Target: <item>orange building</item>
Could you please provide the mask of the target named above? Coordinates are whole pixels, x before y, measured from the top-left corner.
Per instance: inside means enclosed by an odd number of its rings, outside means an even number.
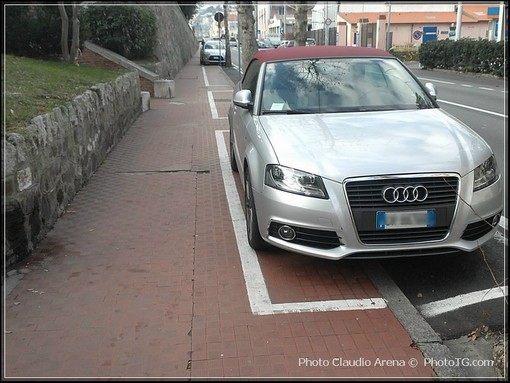
[[[452,3],[450,11],[414,11],[410,4],[406,10],[401,9],[392,12],[390,8],[385,12],[339,12],[336,19],[337,33],[336,45],[357,45],[382,48],[408,46],[418,47],[427,40],[455,38],[456,26],[458,14],[458,5]],[[462,4],[462,13],[460,38],[488,39],[493,41],[497,34],[497,26],[499,15],[499,3],[494,2],[482,4]],[[387,42],[385,37],[388,30],[389,32]]]

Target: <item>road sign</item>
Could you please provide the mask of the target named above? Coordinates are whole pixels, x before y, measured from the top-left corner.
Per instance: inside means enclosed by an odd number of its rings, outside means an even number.
[[[418,30],[413,32],[413,37],[415,40],[419,40],[422,36],[422,32]]]
[[[214,20],[218,22],[219,24],[222,20],[223,22],[224,17],[223,13],[219,12],[216,12],[214,16]]]

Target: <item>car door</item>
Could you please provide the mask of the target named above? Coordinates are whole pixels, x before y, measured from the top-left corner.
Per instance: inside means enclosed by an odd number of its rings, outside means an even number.
[[[239,170],[244,177],[243,163],[249,142],[249,132],[254,130],[254,125],[253,106],[248,109],[233,105],[232,124],[232,130],[234,145],[234,149],[236,156],[239,161]],[[237,85],[235,90],[250,90],[252,94],[252,99],[254,103],[257,95],[257,86],[261,64],[256,58],[249,65],[243,78],[240,84]]]

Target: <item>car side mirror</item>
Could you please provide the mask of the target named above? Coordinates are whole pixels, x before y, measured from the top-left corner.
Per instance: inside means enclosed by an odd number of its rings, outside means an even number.
[[[434,100],[437,100],[437,91],[434,84],[429,82],[428,81],[425,85],[425,86],[427,90]]]
[[[253,101],[252,92],[249,90],[241,90],[235,93],[233,101],[234,105],[238,106],[244,109],[250,109],[253,105]]]

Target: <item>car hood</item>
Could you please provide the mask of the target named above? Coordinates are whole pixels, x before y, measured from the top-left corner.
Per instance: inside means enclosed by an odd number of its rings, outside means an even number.
[[[489,157],[492,152],[487,144],[474,132],[445,112],[439,109],[415,110],[330,114],[280,115],[261,115],[259,121],[269,140],[280,164],[316,174],[340,182],[348,177],[357,176],[438,172],[456,172],[463,176]]]

